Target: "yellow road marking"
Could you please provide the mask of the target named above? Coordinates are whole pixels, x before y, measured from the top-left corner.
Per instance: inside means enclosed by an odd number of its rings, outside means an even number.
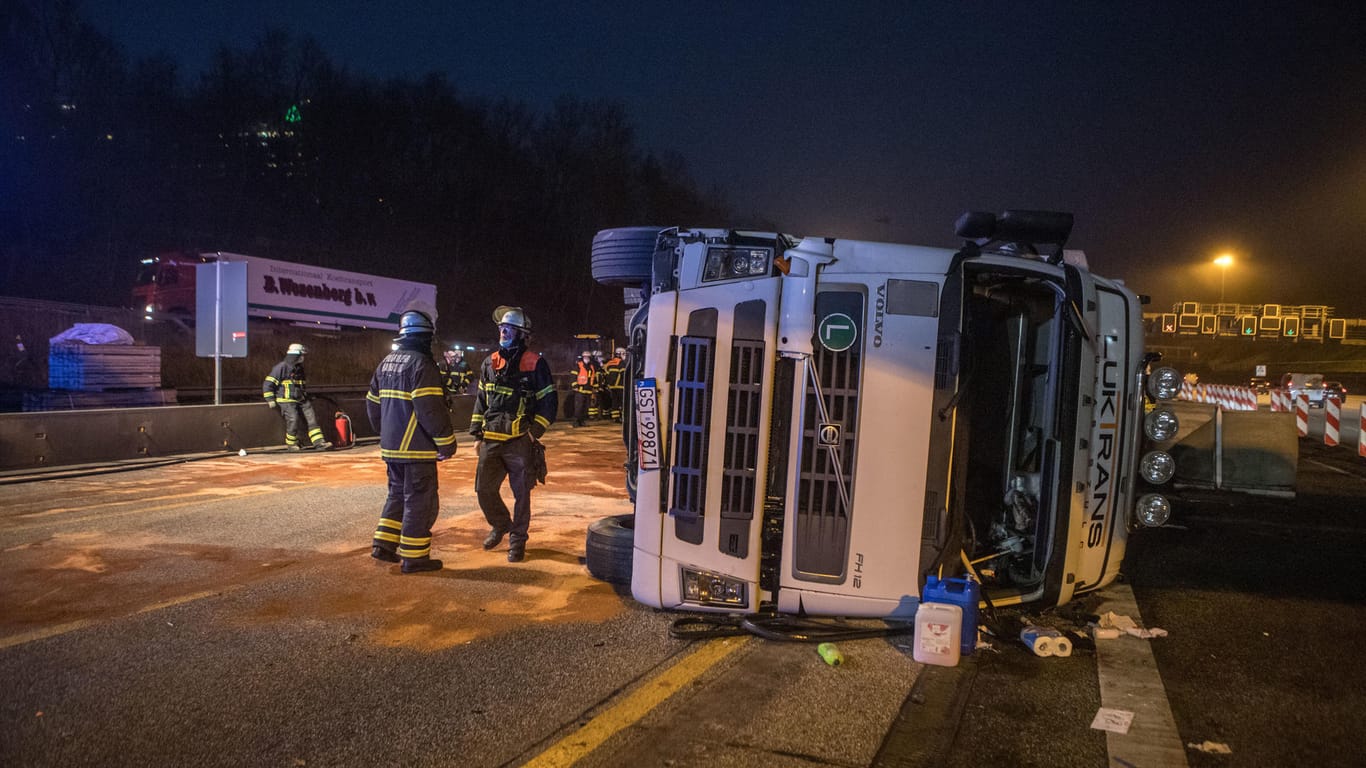
[[[660,674],[639,686],[637,690],[599,714],[578,730],[562,739],[525,764],[522,768],[567,768],[590,753],[612,736],[642,719],[657,706],[711,668],[721,660],[746,644],[749,637],[712,641],[686,656]]]
[[[97,621],[90,619],[85,619],[36,630],[0,639],[0,650],[64,634],[95,625]],[[203,591],[158,602],[141,608],[128,615],[138,615],[209,597],[225,594],[238,588],[238,585],[223,588]]]

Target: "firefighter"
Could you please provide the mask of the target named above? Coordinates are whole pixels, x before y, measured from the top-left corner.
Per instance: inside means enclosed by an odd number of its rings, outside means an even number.
[[[595,383],[595,402],[597,409],[596,419],[606,420],[610,418],[610,409],[611,403],[606,378],[603,354],[599,351],[595,351],[592,356],[598,372]]]
[[[540,354],[527,349],[532,325],[521,307],[501,306],[492,313],[499,335],[499,348],[482,362],[470,428],[478,453],[475,487],[480,506],[491,529],[482,543],[485,550],[496,548],[506,534],[509,540],[507,559],[510,563],[524,560],[531,513],[531,492],[537,480],[540,450],[539,439],[556,417],[558,401],[550,368]],[[500,493],[505,477],[516,501],[511,515]]]
[[[603,376],[610,400],[610,416],[614,422],[620,423],[622,418],[622,410],[624,394],[625,366],[625,348],[617,347],[614,352],[614,356],[605,362],[603,369]]]
[[[373,376],[366,396],[367,413],[372,427],[380,434],[381,456],[387,465],[388,493],[372,542],[372,557],[382,562],[401,563],[402,574],[440,570],[443,561],[431,558],[431,530],[439,511],[437,463],[455,455],[457,441],[445,403],[440,374],[431,352],[435,324],[426,313],[408,310],[400,316],[400,335],[395,341],[395,349],[381,361]]]
[[[584,427],[588,418],[596,419],[600,412],[596,398],[600,375],[600,368],[593,359],[591,351],[583,350],[570,373],[574,378],[571,387],[574,397],[574,427]]]
[[[468,385],[473,375],[469,363],[465,361],[462,349],[454,347],[445,351],[443,361],[438,364],[447,396],[448,406],[450,396],[466,395]]]
[[[306,391],[306,378],[302,362],[307,352],[305,345],[294,343],[289,345],[285,358],[272,369],[263,381],[263,397],[271,409],[279,408],[285,423],[285,440],[287,451],[301,451],[298,441],[298,433],[302,424],[307,426],[307,437],[315,450],[329,450],[333,445],[326,440],[318,424],[311,400]]]

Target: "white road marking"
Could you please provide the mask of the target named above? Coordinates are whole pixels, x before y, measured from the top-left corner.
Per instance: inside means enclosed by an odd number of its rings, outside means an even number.
[[[1102,707],[1134,712],[1134,719],[1127,734],[1107,733],[1107,748],[1112,766],[1129,764],[1146,768],[1184,768],[1188,765],[1184,746],[1176,727],[1151,647],[1151,641],[1125,635],[1113,640],[1096,641],[1098,672]],[[1109,611],[1133,618],[1140,626],[1144,625],[1129,585],[1116,583],[1099,592],[1105,600],[1096,611],[1102,614]]]

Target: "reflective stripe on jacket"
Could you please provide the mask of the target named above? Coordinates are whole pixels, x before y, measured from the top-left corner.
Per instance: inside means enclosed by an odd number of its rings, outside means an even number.
[[[539,353],[524,351],[521,346],[507,352],[498,350],[483,361],[469,432],[477,439],[504,442],[529,433],[538,438],[555,419],[558,406],[558,398],[549,366]]]
[[[288,357],[274,366],[263,382],[263,396],[267,402],[291,403],[307,401],[303,368],[298,362]]]
[[[405,346],[400,341],[400,348],[384,358],[373,375],[367,395],[367,413],[372,427],[380,433],[382,459],[398,462],[436,461],[438,448],[453,447],[456,439],[445,402],[445,393],[435,361],[421,350]]]
[[[625,364],[621,357],[615,356],[605,362],[603,372],[606,385],[609,389],[624,389],[624,384]]]

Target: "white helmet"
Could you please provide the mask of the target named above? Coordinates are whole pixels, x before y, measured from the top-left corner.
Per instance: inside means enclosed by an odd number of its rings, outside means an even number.
[[[509,325],[527,333],[531,332],[532,326],[523,309],[519,307],[503,305],[494,310],[492,317],[496,325]]]
[[[293,343],[288,346],[287,353],[289,355],[303,355],[307,354],[307,349],[303,344],[297,343]]]

